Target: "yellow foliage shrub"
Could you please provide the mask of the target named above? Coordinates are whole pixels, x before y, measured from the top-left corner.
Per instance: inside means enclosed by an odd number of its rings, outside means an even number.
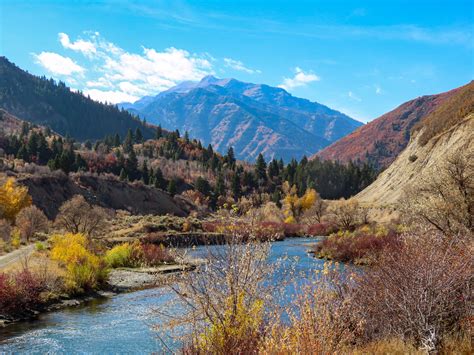
[[[31,198],[28,193],[28,188],[21,186],[17,186],[14,178],[8,178],[3,185],[0,186],[0,212],[3,218],[13,221],[18,213],[25,207],[29,206],[32,202]]]
[[[66,288],[73,292],[81,292],[96,288],[100,282],[104,281],[107,275],[106,263],[98,256],[88,250],[88,239],[82,234],[73,234],[69,233],[64,235],[54,235],[51,240],[52,245],[51,254],[52,259],[60,262],[66,269]]]
[[[198,347],[201,353],[227,353],[234,348],[244,349],[250,345],[253,341],[258,341],[263,319],[263,300],[258,300],[249,306],[245,304],[245,298],[242,292],[236,302],[231,296],[227,300],[227,309],[221,322],[216,323],[210,326],[200,337],[198,341]]]
[[[13,248],[17,249],[20,247],[21,243],[21,233],[19,229],[18,228],[14,228],[11,233],[11,244]]]
[[[119,245],[118,245],[107,251],[104,259],[107,264],[112,268],[121,267],[131,266],[131,260],[130,260],[133,250],[133,246],[128,243],[124,243]]]

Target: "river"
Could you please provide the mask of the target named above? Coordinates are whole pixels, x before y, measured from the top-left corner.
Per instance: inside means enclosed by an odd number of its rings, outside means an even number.
[[[14,324],[0,330],[0,353],[52,353],[75,354],[103,354],[164,352],[165,349],[153,330],[153,325],[159,324],[160,320],[152,310],[166,304],[173,295],[168,288],[164,287],[120,294],[111,298],[94,300],[76,308],[69,308],[40,315],[36,320]],[[287,256],[289,264],[293,258],[298,258],[295,282],[300,283],[305,281],[305,276],[317,269],[322,269],[324,262],[313,257],[306,252],[310,245],[315,242],[316,238],[297,238],[272,243],[268,262],[275,263],[278,259]],[[202,256],[205,252],[205,247],[200,247],[192,252],[197,256]],[[277,271],[271,282],[278,282],[279,278],[285,276]]]

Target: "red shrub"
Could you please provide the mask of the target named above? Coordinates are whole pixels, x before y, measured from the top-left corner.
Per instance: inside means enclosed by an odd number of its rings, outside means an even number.
[[[285,237],[300,237],[305,235],[306,233],[306,229],[304,225],[295,223],[283,223],[283,225],[284,233]]]
[[[156,266],[160,265],[164,263],[169,263],[174,261],[174,259],[163,245],[158,246],[154,244],[150,244],[142,244],[138,247],[133,249],[131,258],[140,264],[147,266]]]
[[[334,232],[336,228],[335,227],[335,226],[329,223],[315,223],[317,224],[310,225],[307,230],[307,234],[308,234],[312,236],[326,236]]]
[[[266,221],[262,222],[254,228],[254,233],[257,238],[264,239],[279,239],[283,237],[284,235],[284,227],[281,223],[275,222]]]
[[[0,275],[0,315],[6,317],[13,316],[22,312],[40,303],[40,293],[45,290],[45,287],[37,277],[25,268],[23,271],[10,275],[2,273]]]
[[[324,239],[317,244],[314,250],[318,256],[342,262],[346,262],[371,263],[378,258],[382,251],[393,250],[400,244],[400,239],[398,234],[394,232],[390,232],[384,236],[377,236],[371,233],[365,234],[358,234],[354,233],[348,236],[342,236],[334,234]]]

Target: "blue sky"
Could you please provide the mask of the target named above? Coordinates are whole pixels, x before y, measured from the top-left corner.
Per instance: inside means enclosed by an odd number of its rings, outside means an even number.
[[[89,94],[95,99],[113,102],[134,100],[139,97],[156,93],[184,80],[197,80],[206,74],[283,87],[296,96],[320,102],[366,122],[417,96],[442,92],[465,84],[474,78],[474,1],[337,1],[223,1],[20,1],[0,0],[0,53],[31,73],[55,77],[64,81],[73,88]]]

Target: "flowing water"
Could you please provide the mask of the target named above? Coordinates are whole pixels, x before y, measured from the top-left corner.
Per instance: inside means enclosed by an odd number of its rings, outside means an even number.
[[[152,326],[160,323],[160,319],[153,311],[168,302],[174,296],[168,288],[164,287],[121,294],[108,299],[93,300],[77,308],[70,308],[59,311],[42,314],[35,320],[14,324],[0,330],[0,353],[20,353],[105,354],[128,353],[157,353],[167,352]],[[289,263],[297,257],[295,283],[304,283],[305,276],[317,269],[322,269],[324,262],[307,254],[307,250],[317,239],[299,238],[272,243],[270,256],[268,262],[275,263],[279,259],[286,256]],[[269,282],[277,282],[284,277],[284,266]],[[203,256],[206,252],[204,247],[200,247],[191,252],[196,256]],[[220,246],[211,246],[212,249]]]

